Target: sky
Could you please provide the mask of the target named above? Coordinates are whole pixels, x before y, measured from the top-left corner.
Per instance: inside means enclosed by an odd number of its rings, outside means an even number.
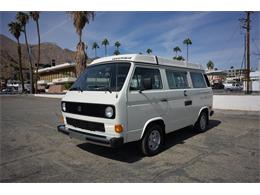
[[[92,45],[96,40],[100,47],[97,52],[98,56],[104,56],[104,47],[100,44],[105,37],[111,42],[108,48],[108,52],[111,56],[115,49],[114,43],[118,40],[121,44],[120,50],[121,54],[138,53],[140,52],[145,53],[148,48],[152,49],[154,55],[171,58],[175,55],[172,48],[179,46],[182,50],[181,55],[186,58],[186,47],[183,43],[184,38],[191,38],[192,44],[189,48],[189,61],[195,63],[203,64],[205,68],[209,60],[213,61],[217,69],[227,69],[231,67],[240,68],[242,63],[244,51],[244,41],[245,31],[240,24],[239,19],[245,17],[245,12],[149,12],[97,12],[93,21],[86,25],[83,31],[83,40],[88,46],[87,53],[89,57],[94,57],[95,55]],[[65,12],[41,12],[40,19],[40,33],[42,42],[51,42],[55,43],[61,47],[75,51],[78,39],[73,23],[69,15]],[[260,37],[259,33],[260,19],[260,12],[253,12],[251,19],[251,65],[254,69],[260,69]],[[0,12],[0,33],[5,35],[14,40],[11,34],[9,33],[7,24],[15,19],[16,12]],[[27,27],[29,44],[37,44],[37,36],[36,25],[31,19]],[[20,42],[24,42],[23,35]]]

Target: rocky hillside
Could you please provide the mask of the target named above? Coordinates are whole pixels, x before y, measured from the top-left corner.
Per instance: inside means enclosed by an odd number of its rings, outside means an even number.
[[[7,79],[12,77],[13,72],[18,66],[18,61],[17,46],[16,42],[9,38],[1,34],[0,35],[0,75],[1,79]],[[67,49],[63,49],[57,45],[53,43],[42,43],[41,46],[41,57],[40,64],[50,64],[52,59],[55,59],[56,64],[60,64],[62,63],[74,61],[74,58],[75,52],[72,51]],[[23,68],[27,69],[29,63],[25,44],[22,44],[22,60]],[[32,53],[32,57],[33,63],[34,65],[37,61],[37,45],[31,45]]]

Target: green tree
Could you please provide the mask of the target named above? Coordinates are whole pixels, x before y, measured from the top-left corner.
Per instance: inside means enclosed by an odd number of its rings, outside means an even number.
[[[97,57],[97,50],[99,47],[98,43],[96,42],[94,42],[92,46],[92,49],[96,50],[95,51],[95,57]]]
[[[187,53],[186,58],[188,63],[188,55],[189,45],[192,45],[192,42],[190,38],[188,38],[184,40],[183,43],[183,44],[187,46]]]
[[[22,29],[22,25],[18,22],[12,22],[8,24],[9,30],[10,33],[16,38],[17,42],[18,62],[19,60],[19,73],[22,86],[22,92],[25,92],[24,83],[23,75],[22,71],[22,67],[21,52],[20,37]]]
[[[210,59],[207,64],[208,71],[209,70],[213,70],[214,68],[214,64]]]
[[[29,15],[27,13],[23,12],[18,12],[16,16],[16,18],[20,23],[22,26],[22,32],[24,33],[26,45],[28,57],[30,66],[29,65],[30,73],[30,93],[34,93],[34,89],[33,72],[33,67],[31,57],[31,50],[30,50],[27,37],[26,26],[29,20]]]
[[[117,48],[114,52],[114,55],[120,55],[120,52]]]
[[[107,56],[107,47],[109,44],[109,42],[107,38],[106,38],[102,41],[102,45],[104,45],[105,49],[105,56]]]
[[[183,57],[179,55],[180,56],[174,57],[173,58],[174,60],[183,61],[185,60]]]
[[[37,86],[38,78],[38,72],[40,61],[40,33],[39,24],[40,12],[38,11],[31,11],[33,12],[29,12],[31,18],[35,21],[37,28],[38,44],[38,53],[37,58],[36,71],[35,86],[35,93],[39,92],[38,91],[38,84]]]
[[[146,51],[147,54],[151,54],[152,53],[152,49],[148,48]]]
[[[178,52],[182,52],[181,51],[180,47],[177,46],[173,48],[173,50],[176,54],[175,57],[179,56],[178,55]]]
[[[77,48],[75,62],[76,60],[76,76],[79,77],[79,75],[83,72],[86,67],[87,55],[85,51],[86,48],[87,50],[87,44],[86,46],[84,42],[82,42],[82,32],[85,26],[85,25],[90,23],[91,19],[94,20],[95,14],[95,12],[91,11],[71,11],[67,13],[69,13],[73,21],[73,24],[77,33],[79,37],[79,41],[76,48]]]

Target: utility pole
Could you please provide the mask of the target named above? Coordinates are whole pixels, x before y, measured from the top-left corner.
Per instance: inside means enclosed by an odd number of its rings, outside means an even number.
[[[251,90],[250,92],[250,27],[251,29],[250,22],[250,14],[254,13],[251,11],[246,11],[246,18],[239,19],[242,24],[242,28],[246,29],[246,47],[246,78],[246,94],[250,94]]]
[[[250,13],[248,10],[246,13],[247,16],[246,21],[246,52],[247,50],[246,55],[246,70],[247,68],[246,75],[246,94],[249,94],[250,92],[249,83],[250,85]]]
[[[244,19],[242,20],[246,23],[242,26],[245,30],[246,28],[246,94],[250,94],[250,21],[251,23],[250,18],[250,14],[251,14],[254,12],[246,11],[246,19]]]

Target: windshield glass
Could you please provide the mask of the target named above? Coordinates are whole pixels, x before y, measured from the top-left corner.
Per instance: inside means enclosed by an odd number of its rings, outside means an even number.
[[[86,69],[80,76],[72,86],[70,90],[85,91],[120,91],[124,83],[130,67],[130,63],[111,63],[107,64],[95,65],[87,67]]]

